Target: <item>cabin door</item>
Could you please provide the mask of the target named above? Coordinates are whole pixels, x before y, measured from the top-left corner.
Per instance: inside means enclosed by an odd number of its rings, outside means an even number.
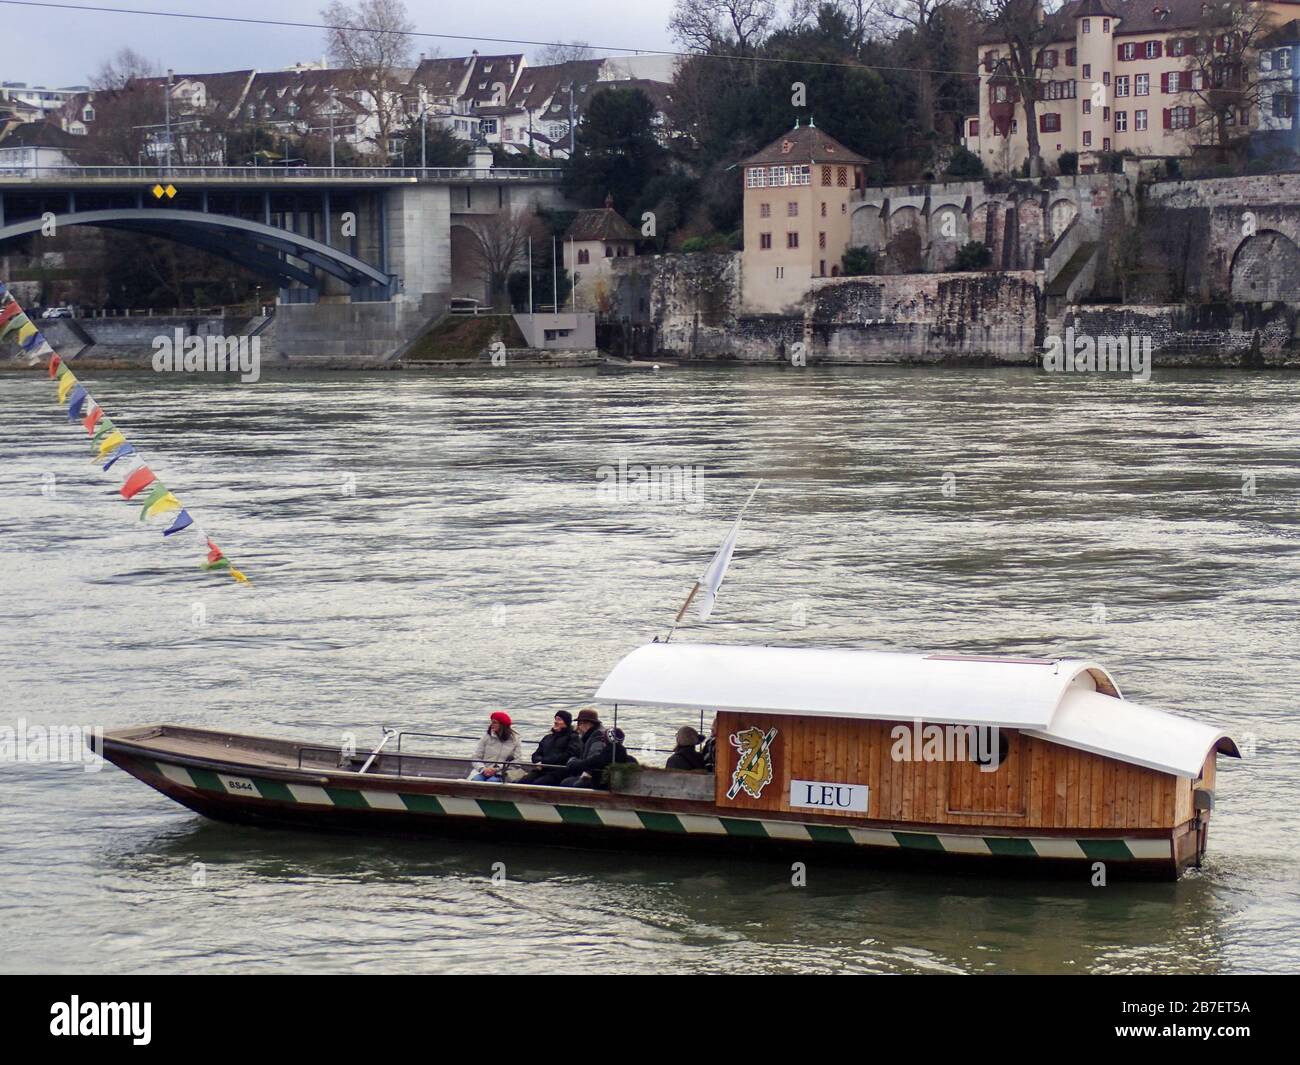
[[[1021,734],[1009,730],[981,728],[977,730],[976,749],[972,757],[947,761],[947,805],[949,813],[974,814],[1025,815],[1025,773],[1026,765],[1025,744]],[[994,759],[982,757],[985,753],[995,755]]]

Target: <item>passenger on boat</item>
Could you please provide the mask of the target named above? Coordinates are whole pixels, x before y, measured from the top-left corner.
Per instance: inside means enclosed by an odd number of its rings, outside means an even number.
[[[704,755],[696,749],[702,738],[696,730],[689,726],[683,726],[676,734],[674,751],[667,760],[666,768],[676,770],[706,770]]]
[[[487,732],[479,742],[473,755],[474,763],[469,780],[484,782],[503,782],[506,768],[505,763],[518,761],[522,752],[518,734],[513,730],[511,717],[503,711],[497,711],[492,714]]]
[[[606,767],[614,762],[635,764],[636,760],[627,750],[623,743],[624,733],[619,728],[605,730],[596,712],[589,708],[579,712],[576,726],[583,739],[583,748],[580,756],[568,760],[568,775],[561,782],[561,786],[607,789],[608,783],[605,778]]]
[[[710,727],[710,733],[708,739],[704,742],[702,750],[703,767],[711,772],[716,771],[716,745],[717,723],[716,715]]]
[[[570,773],[565,767],[570,759],[579,757],[582,750],[582,739],[572,726],[572,714],[566,710],[556,712],[551,731],[543,737],[531,757],[531,761],[540,767],[529,771],[518,783],[557,786]]]

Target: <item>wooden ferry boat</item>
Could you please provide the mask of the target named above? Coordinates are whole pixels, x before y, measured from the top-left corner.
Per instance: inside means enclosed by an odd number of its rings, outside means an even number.
[[[390,732],[374,751],[354,754],[330,747],[166,725],[132,728],[105,734],[102,755],[175,801],[215,819],[252,824],[607,847],[732,849],[854,862],[896,860],[997,871],[1087,875],[1104,862],[1107,876],[1174,878],[1205,855],[1218,754],[1240,756],[1234,742],[1219,729],[1125,700],[1106,669],[1085,661],[898,654],[853,650],[652,642],[619,661],[595,694],[611,721],[637,707],[671,708],[714,717],[717,772],[684,772],[631,764],[610,767],[609,791],[469,781],[467,759],[402,753],[400,734]]]

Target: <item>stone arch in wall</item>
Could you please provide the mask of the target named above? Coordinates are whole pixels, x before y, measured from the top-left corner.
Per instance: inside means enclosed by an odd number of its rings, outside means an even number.
[[[929,264],[931,269],[945,269],[954,259],[959,248],[970,240],[970,229],[968,221],[961,206],[953,203],[944,203],[933,209],[929,221]]]
[[[885,227],[881,214],[881,205],[877,203],[867,203],[854,208],[850,221],[851,229],[850,242],[851,246],[861,246],[879,249],[885,245]]]
[[[1048,244],[1055,242],[1068,227],[1078,214],[1078,208],[1074,201],[1063,197],[1052,202],[1049,209],[1049,223]]]
[[[920,208],[909,205],[898,208],[890,216],[888,230],[888,241],[885,248],[887,264],[886,272],[909,273],[919,271],[924,265],[926,245],[926,230]]]
[[[464,225],[453,225],[450,230],[451,274],[451,286],[450,295],[454,298],[472,298],[485,302],[491,298],[487,284],[480,275],[478,245],[473,232]]]
[[[1282,301],[1300,304],[1300,249],[1291,238],[1276,230],[1264,230],[1242,240],[1233,256],[1230,271],[1230,286],[1233,300],[1244,302],[1259,302]]]

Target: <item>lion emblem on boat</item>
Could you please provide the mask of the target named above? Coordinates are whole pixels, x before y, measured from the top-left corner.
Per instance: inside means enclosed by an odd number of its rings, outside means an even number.
[[[759,798],[765,786],[771,782],[773,775],[773,767],[770,747],[777,734],[777,728],[770,728],[766,732],[756,727],[751,727],[732,734],[729,738],[730,744],[738,750],[739,757],[727,795],[727,799],[734,799],[742,790],[754,798]]]

